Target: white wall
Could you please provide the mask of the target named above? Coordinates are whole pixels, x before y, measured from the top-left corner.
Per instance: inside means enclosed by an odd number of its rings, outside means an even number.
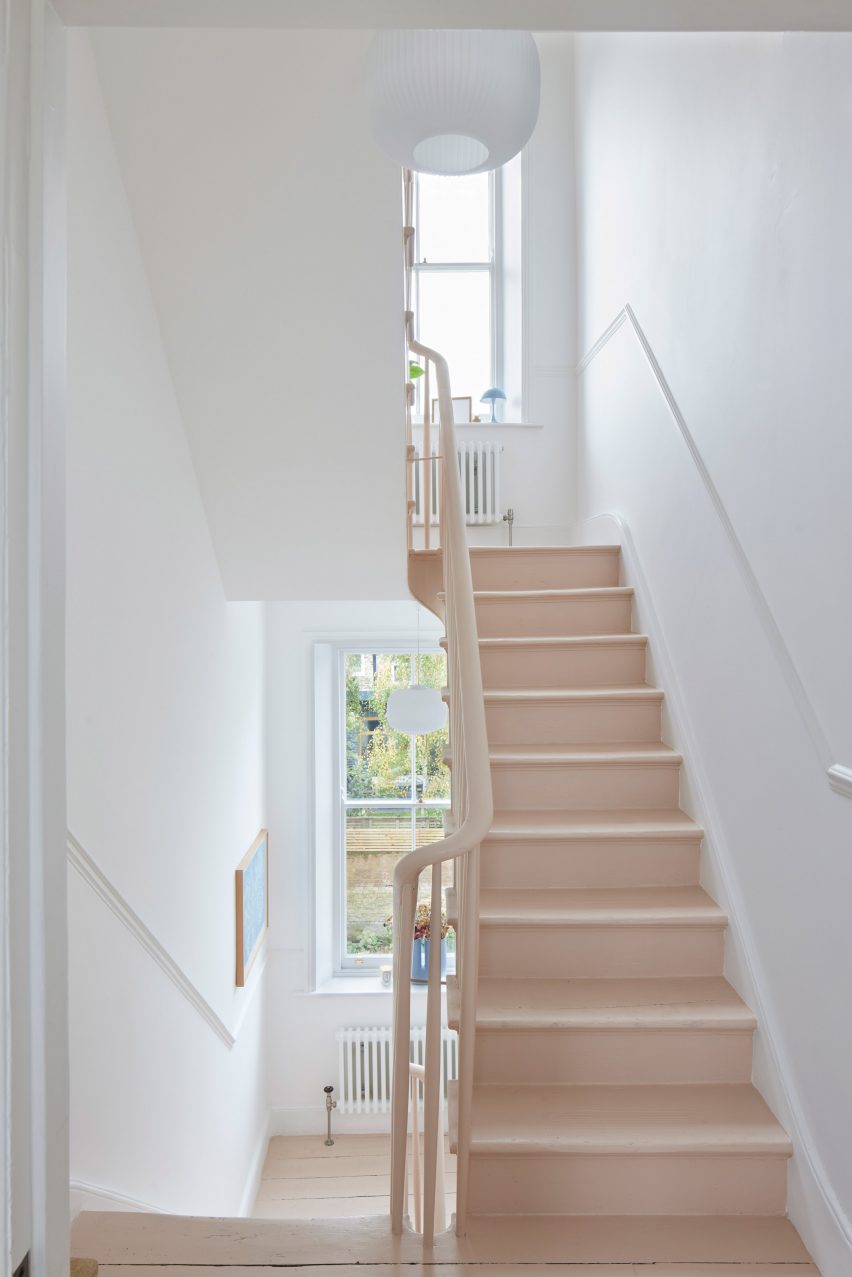
[[[94,46],[116,146],[228,598],[392,598],[405,596],[404,546],[403,429],[400,410],[401,218],[399,173],[372,143],[360,81],[369,35],[361,31],[96,31]],[[572,36],[542,35],[542,108],[537,128],[523,158],[523,291],[508,319],[527,330],[523,372],[526,428],[480,426],[459,432],[471,438],[499,438],[504,446],[503,506],[515,508],[517,540],[565,541],[574,518],[574,196],[571,158]],[[508,534],[503,526],[475,536],[500,543]]]
[[[369,33],[154,29],[94,32],[94,45],[111,127],[225,588],[229,599],[401,597],[405,592],[402,373],[401,181],[399,170],[372,144],[360,82]]]
[[[68,1162],[64,699],[64,508],[65,466],[64,359],[63,53],[62,33],[44,0],[1,0],[3,74],[0,80],[0,375],[0,544],[0,773],[0,1215],[0,1270],[10,1274],[27,1258],[32,1277],[68,1270]]]
[[[226,603],[129,208],[113,150],[87,34],[75,32],[69,42],[68,197],[69,275],[69,362],[67,707],[69,828],[109,881],[228,1027],[243,1022],[236,1045],[229,1050],[74,871],[70,874],[70,946],[72,1125],[71,1177],[73,1181],[176,1212],[233,1213],[239,1209],[266,1126],[261,979],[243,992],[234,989],[234,869],[264,820],[263,703],[264,636],[261,605]]]
[[[847,674],[852,601],[846,587],[852,530],[852,434],[848,431],[849,360],[846,285],[852,266],[852,172],[844,161],[852,146],[852,42],[847,36],[705,36],[578,37],[576,66],[581,348],[589,348],[627,301],[632,304],[731,524],[726,531],[629,323],[620,328],[581,376],[581,488],[585,515],[616,511],[628,525],[651,607],[670,657],[693,786],[713,835],[706,870],[709,885],[733,909],[732,975],[762,1016],[755,1076],[795,1138],[789,1197],[793,1216],[825,1274],[848,1272],[852,1257],[852,1164],[849,1159],[850,1020],[836,1009],[849,1003],[850,803],[827,786],[827,762],[852,763],[852,681]],[[798,676],[819,727],[815,746],[791,690]]]
[[[482,423],[456,426],[458,440],[494,440],[502,445],[501,510],[513,507],[515,544],[568,544],[576,521],[576,405],[574,372],[577,360],[576,311],[575,200],[573,154],[573,35],[551,33],[536,35],[541,63],[541,109],[533,137],[507,172],[504,195],[505,260],[504,315],[507,390],[522,383],[524,399],[499,406],[501,423],[488,424],[489,406],[473,403],[474,414],[483,416]],[[493,527],[469,528],[471,544],[507,544],[508,534],[505,523]]]
[[[337,1085],[337,1048],[334,1036],[336,1027],[389,1025],[392,1017],[391,995],[379,989],[377,975],[332,981],[326,972],[315,972],[315,934],[330,928],[334,901],[326,873],[335,853],[327,827],[321,827],[315,816],[314,760],[315,644],[360,642],[372,639],[397,640],[406,647],[415,643],[416,604],[409,601],[368,603],[338,602],[269,605],[267,611],[268,696],[267,719],[267,780],[271,853],[278,851],[280,867],[270,886],[269,1028],[269,1092],[273,1131],[282,1132],[321,1132],[325,1123],[323,1085]],[[436,642],[442,631],[434,617],[421,610],[422,642]],[[329,806],[336,800],[333,791],[325,794]]]

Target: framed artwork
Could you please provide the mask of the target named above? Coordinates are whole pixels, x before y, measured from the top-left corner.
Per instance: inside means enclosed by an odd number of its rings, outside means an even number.
[[[457,397],[452,398],[454,424],[463,424],[472,422],[472,396]],[[432,421],[438,421],[438,398],[432,398]]]
[[[262,946],[268,927],[268,831],[262,829],[235,871],[236,893],[236,987],[244,987],[249,972]]]

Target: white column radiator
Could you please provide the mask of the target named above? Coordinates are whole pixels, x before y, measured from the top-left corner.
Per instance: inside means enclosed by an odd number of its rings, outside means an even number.
[[[390,1111],[392,1069],[391,1064],[392,1029],[388,1028],[339,1028],[336,1033],[339,1056],[338,1108],[342,1114],[365,1113],[385,1113]],[[457,1078],[457,1033],[443,1026],[441,1049],[442,1094],[446,1100],[447,1082]],[[425,1028],[413,1028],[411,1032],[410,1058],[417,1063],[423,1064],[425,1037]]]
[[[497,524],[502,521],[500,489],[502,445],[494,441],[479,440],[458,443],[457,456],[465,507],[466,524]],[[415,447],[414,478],[414,524],[422,526],[424,522],[423,497],[423,470],[425,462],[419,445]],[[432,507],[430,523],[437,525],[440,496],[439,491],[439,469],[437,462],[432,460]]]

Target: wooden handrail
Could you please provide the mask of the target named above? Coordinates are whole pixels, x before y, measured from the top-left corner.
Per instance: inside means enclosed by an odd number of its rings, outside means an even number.
[[[434,922],[428,975],[426,1033],[424,1056],[424,1153],[422,1221],[424,1245],[431,1245],[434,1235],[438,1140],[442,1138],[440,933],[442,866],[453,861],[457,902],[456,957],[460,1009],[459,1036],[456,1232],[464,1233],[466,1219],[476,993],[478,976],[479,846],[491,827],[493,812],[491,778],[471,570],[456,446],[449,370],[445,357],[416,339],[411,299],[414,236],[412,228],[412,175],[404,173],[405,331],[407,351],[434,368],[438,402],[439,534],[447,644],[447,683],[450,703],[451,803],[446,823],[450,830],[442,840],[414,850],[398,860],[394,873],[394,1031],[391,1166],[391,1221],[393,1233],[402,1233],[405,1218],[408,1111],[410,1084],[410,977],[418,883],[423,870],[432,868],[431,916]],[[411,392],[405,393],[407,463],[413,466]],[[412,509],[409,500],[407,536],[410,556],[419,553],[413,548]],[[433,459],[424,445],[424,463],[430,473]],[[426,507],[425,524],[428,530],[430,510]]]

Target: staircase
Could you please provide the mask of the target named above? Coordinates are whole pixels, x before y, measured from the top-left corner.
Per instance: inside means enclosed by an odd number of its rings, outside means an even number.
[[[662,693],[645,683],[646,637],[631,633],[632,591],[621,585],[618,547],[473,548],[471,556],[494,797],[494,822],[481,851],[480,945],[470,1157],[469,1217],[495,1226],[528,1216],[692,1217],[705,1234],[726,1217],[754,1217],[756,1228],[784,1227],[789,1140],[751,1083],[753,1015],[723,977],[725,914],[698,884],[702,829],[678,807],[681,756],[661,740]],[[448,986],[449,1023],[458,1025],[458,990]]]
[[[751,1083],[753,1015],[722,976],[726,917],[697,883],[702,829],[678,807],[680,757],[661,740],[662,693],[645,685],[646,637],[631,633],[631,591],[619,585],[619,551],[610,547],[472,549],[471,556],[495,804],[494,821],[481,850],[480,930],[468,1210],[462,1235],[440,1233],[428,1248],[428,1264],[458,1273],[517,1265],[531,1276],[590,1264],[652,1268],[665,1277],[736,1272],[737,1277],[819,1277],[785,1211],[789,1140]],[[386,1219],[283,1221],[202,1219],[112,1213],[80,1215],[74,1227],[74,1247],[107,1265],[191,1267],[198,1277],[279,1272],[282,1265],[345,1276],[424,1264],[422,1239],[408,1230],[394,1237]],[[458,1026],[458,990],[448,982],[448,1019]],[[426,581],[436,575],[424,555]]]

